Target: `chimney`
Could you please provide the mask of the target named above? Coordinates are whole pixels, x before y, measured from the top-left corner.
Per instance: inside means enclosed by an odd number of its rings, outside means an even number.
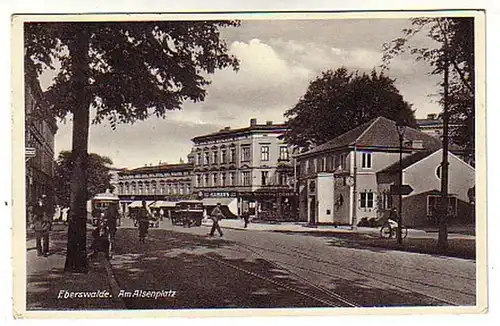
[[[427,115],[427,119],[432,120],[436,119],[437,115],[438,114],[432,113],[434,114],[429,114]]]
[[[270,126],[274,123],[271,121],[266,121],[266,125],[269,126]]]
[[[257,120],[256,118],[252,118],[251,120],[250,118],[250,126],[256,126],[257,124]]]
[[[224,131],[229,131],[230,129],[229,125],[228,127],[227,125],[225,128],[224,126]]]

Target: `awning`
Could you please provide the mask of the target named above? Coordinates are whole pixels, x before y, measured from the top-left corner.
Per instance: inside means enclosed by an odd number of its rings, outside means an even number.
[[[237,199],[235,198],[204,198],[202,199],[204,206],[216,206],[218,202],[219,203],[223,206],[229,206],[231,203],[236,202],[237,202]]]
[[[155,202],[148,207],[155,208],[160,208],[164,207],[166,208],[175,207],[176,203],[177,202],[165,201],[157,201]]]
[[[130,208],[137,208],[142,207],[142,201],[135,201],[133,202],[127,206]],[[153,201],[146,201],[146,206],[150,206],[150,205],[155,202]]]

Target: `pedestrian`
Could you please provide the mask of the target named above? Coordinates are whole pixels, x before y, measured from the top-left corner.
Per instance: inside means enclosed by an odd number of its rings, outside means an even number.
[[[242,214],[242,216],[244,220],[244,228],[248,228],[247,227],[249,223],[249,219],[250,215],[248,210],[246,209],[245,209]]]
[[[105,215],[105,219],[107,223],[110,233],[111,238],[113,241],[117,230],[118,221],[120,217],[118,209],[117,204],[110,204],[106,210]]]
[[[137,214],[137,219],[139,231],[139,241],[144,243],[145,241],[145,237],[148,231],[149,225],[149,221],[151,213],[149,211],[146,204],[146,201],[142,200],[142,207],[138,209]]]
[[[210,234],[208,235],[213,236],[215,232],[215,230],[217,230],[222,238],[223,234],[219,225],[219,221],[223,218],[223,216],[220,203],[217,203],[217,205],[212,211],[210,215],[213,222],[213,223]]]
[[[42,197],[38,200],[37,204],[33,208],[33,227],[35,232],[36,240],[37,255],[47,257],[49,254],[49,232],[52,226],[49,216],[48,208],[46,204],[46,196],[42,194]]]

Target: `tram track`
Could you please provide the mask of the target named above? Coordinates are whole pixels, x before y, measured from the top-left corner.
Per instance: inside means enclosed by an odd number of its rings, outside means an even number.
[[[248,247],[271,252],[297,258],[321,263],[345,270],[381,283],[393,287],[427,297],[433,300],[449,305],[456,306],[461,305],[446,299],[445,299],[420,291],[415,291],[414,289],[399,285],[392,281],[387,281],[380,278],[374,277],[374,274],[396,280],[420,285],[457,293],[475,298],[475,294],[445,287],[438,285],[406,278],[397,277],[391,274],[376,272],[372,270],[369,271],[364,269],[355,269],[347,267],[341,264],[329,261],[304,253],[301,255],[296,255],[268,248],[251,245],[245,245],[245,249],[249,250]],[[287,265],[296,268],[334,278],[348,279],[339,276],[335,274],[328,273],[310,268],[306,268],[296,264],[274,260],[275,263]],[[297,251],[287,247],[276,245],[278,247],[283,247],[288,250]]]

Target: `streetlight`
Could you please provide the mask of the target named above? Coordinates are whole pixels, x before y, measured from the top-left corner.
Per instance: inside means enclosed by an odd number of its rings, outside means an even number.
[[[403,120],[397,120],[396,127],[399,138],[399,155],[400,153],[399,162],[399,200],[398,219],[397,236],[397,240],[398,244],[402,244],[402,196],[403,174],[402,160],[403,144],[406,125]]]

